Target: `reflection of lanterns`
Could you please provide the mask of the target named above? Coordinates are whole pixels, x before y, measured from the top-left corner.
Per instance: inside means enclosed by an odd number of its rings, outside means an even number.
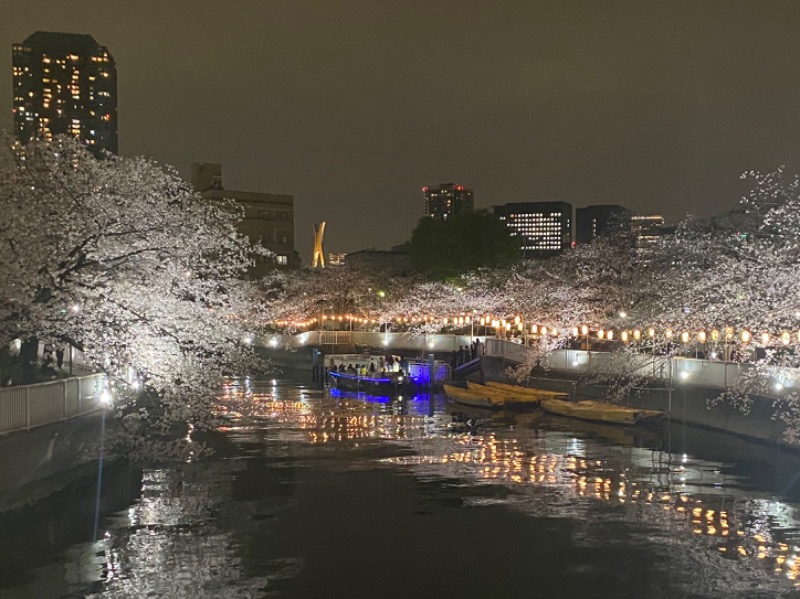
[[[633,331],[633,338],[638,341],[641,337],[641,332],[637,329]]]
[[[749,343],[752,337],[750,332],[746,330],[743,330],[740,335],[742,343]]]
[[[621,336],[621,341],[626,342],[628,341],[628,332],[626,331],[622,331]]]
[[[720,332],[715,329],[711,331],[711,339],[714,343],[718,341],[720,337]]]
[[[689,340],[690,336],[688,332],[686,331],[685,331],[681,333],[681,339],[682,343],[687,343]]]
[[[705,343],[706,341],[706,332],[704,331],[699,331],[697,334],[697,340],[701,343]]]
[[[770,338],[769,334],[765,332],[761,334],[760,338],[761,340],[761,344],[765,346],[769,344]]]
[[[791,334],[785,331],[783,333],[782,331],[780,338],[781,342],[784,346],[789,344],[791,340]]]
[[[583,325],[581,328],[581,334],[586,335],[588,334],[589,329],[587,325]]]

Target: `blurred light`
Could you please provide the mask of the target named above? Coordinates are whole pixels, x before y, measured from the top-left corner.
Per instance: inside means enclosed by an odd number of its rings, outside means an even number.
[[[686,380],[689,378],[690,374],[688,371],[681,371],[679,374],[680,379],[685,381]]]
[[[620,318],[624,318],[623,319],[627,317],[627,313],[624,311],[620,311],[619,314]]]
[[[112,396],[108,389],[103,389],[98,396],[98,400],[101,406],[106,407],[110,407],[112,404]]]
[[[581,334],[586,335],[588,334],[589,330],[588,326],[587,325],[583,325],[581,328]]]
[[[751,333],[747,330],[743,330],[740,335],[742,343],[749,343],[752,337]]]

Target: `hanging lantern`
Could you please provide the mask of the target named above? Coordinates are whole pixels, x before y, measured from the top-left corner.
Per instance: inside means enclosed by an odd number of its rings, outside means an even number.
[[[689,340],[690,336],[688,332],[685,331],[681,333],[681,339],[682,343],[687,343]]]
[[[780,338],[781,342],[784,346],[789,344],[791,340],[791,334],[785,331],[781,333]]]
[[[621,336],[621,341],[626,342],[628,341],[628,332],[626,331],[622,331]]]
[[[720,332],[715,329],[711,331],[711,339],[714,343],[718,341],[720,337]]]
[[[588,334],[589,330],[588,326],[586,325],[582,325],[581,330],[581,334],[586,335]]]
[[[760,339],[761,340],[761,344],[765,346],[769,344],[770,339],[770,335],[766,332],[761,334]]]
[[[744,343],[749,343],[752,337],[750,332],[746,330],[743,330],[740,335],[741,341]]]
[[[641,337],[641,332],[637,329],[633,331],[633,338],[638,341]]]
[[[707,342],[706,341],[706,332],[704,331],[699,331],[697,334],[697,338],[698,342],[703,343]]]

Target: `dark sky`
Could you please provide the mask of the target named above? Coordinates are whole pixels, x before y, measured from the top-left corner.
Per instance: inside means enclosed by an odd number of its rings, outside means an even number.
[[[326,251],[352,251],[374,246],[382,250],[404,241],[421,214],[421,186],[453,181],[474,188],[478,207],[514,201],[565,200],[577,207],[593,203],[620,203],[638,211],[658,211],[673,222],[688,213],[706,215],[731,209],[745,190],[738,177],[746,169],[772,169],[784,163],[792,171],[800,170],[800,2],[793,0],[585,1],[389,0],[292,0],[94,1],[0,0],[0,128],[11,128],[11,44],[38,30],[89,33],[110,49],[118,64],[120,154],[149,156],[175,166],[186,176],[191,161],[223,161],[226,188],[294,194],[297,247],[306,262],[312,250],[312,222],[327,220]]]

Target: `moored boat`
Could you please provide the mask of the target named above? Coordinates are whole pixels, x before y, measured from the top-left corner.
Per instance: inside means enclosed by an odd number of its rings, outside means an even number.
[[[533,397],[540,400],[545,399],[560,399],[565,400],[570,398],[569,393],[553,391],[510,384],[493,381],[489,381],[485,384],[488,388],[497,390],[499,392],[503,392],[513,394],[517,396]]]
[[[539,405],[540,398],[532,394],[526,394],[518,393],[514,391],[480,384],[472,381],[467,381],[468,390],[483,395],[496,398],[506,407],[533,408]]]
[[[403,392],[408,379],[401,374],[392,374],[373,376],[357,375],[335,372],[329,372],[328,374],[332,385],[341,390],[348,391],[363,392],[378,395],[396,395]]]
[[[464,388],[451,385],[445,383],[444,390],[448,397],[454,402],[473,407],[487,408],[494,409],[503,407],[504,403],[504,399],[500,397],[468,390]]]
[[[586,420],[600,422],[625,425],[632,425],[645,422],[653,422],[659,420],[663,417],[663,413],[655,410],[647,410],[625,407],[592,400],[568,401],[557,399],[545,399],[540,402],[541,408],[547,413]]]

